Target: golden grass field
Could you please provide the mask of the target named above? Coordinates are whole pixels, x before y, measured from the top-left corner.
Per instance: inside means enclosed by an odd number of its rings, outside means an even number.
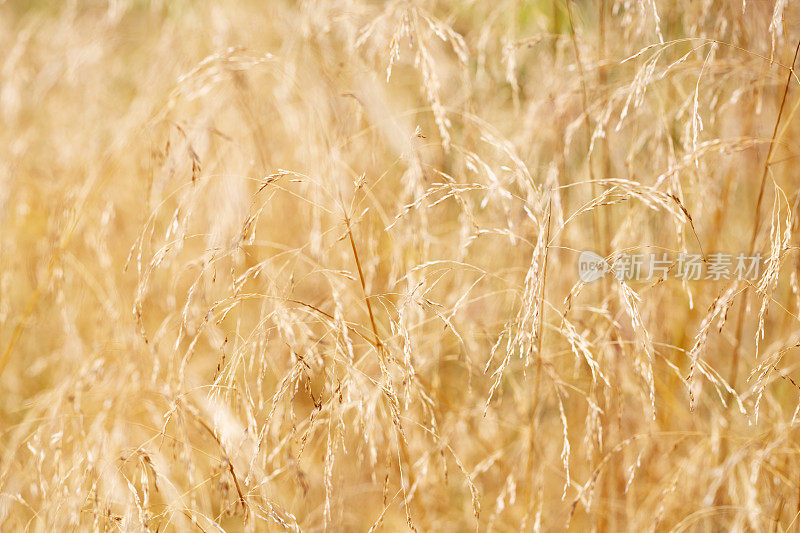
[[[800,7],[786,0],[498,0],[310,1],[66,0],[62,2],[0,0],[0,521],[3,531],[559,531],[800,531],[800,222],[800,79],[793,70],[800,41]],[[680,275],[691,255],[707,270],[717,254],[761,254],[760,270],[749,278]],[[621,275],[624,253],[667,256],[663,275],[638,280]],[[581,251],[595,251],[611,272],[585,284],[577,268]]]

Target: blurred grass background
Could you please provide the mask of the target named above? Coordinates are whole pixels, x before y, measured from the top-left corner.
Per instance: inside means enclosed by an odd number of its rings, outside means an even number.
[[[0,2],[0,452],[0,514],[4,530],[465,530],[789,530],[797,528],[798,501],[797,270],[796,83],[797,9],[786,2],[475,1],[171,2],[121,1]],[[576,258],[586,248],[612,259],[626,253],[762,253],[767,260],[759,281],[578,282]]]

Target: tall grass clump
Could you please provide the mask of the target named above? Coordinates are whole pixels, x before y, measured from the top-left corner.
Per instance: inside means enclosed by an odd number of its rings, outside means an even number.
[[[798,192],[800,10],[794,2],[575,0],[238,1],[84,0],[51,3],[8,0],[0,3],[0,517],[3,531],[550,531],[797,530],[800,519],[800,310]],[[725,253],[763,258],[753,276],[680,276],[689,255],[705,270]],[[622,275],[620,260],[638,253],[663,258],[662,275],[641,279]],[[595,282],[579,277],[578,259],[585,250],[596,253],[610,272]]]

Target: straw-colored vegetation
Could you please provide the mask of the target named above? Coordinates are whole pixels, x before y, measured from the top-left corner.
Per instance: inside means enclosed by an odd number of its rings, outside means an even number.
[[[792,69],[800,37],[800,13],[795,2],[703,0],[371,1],[73,1],[0,1],[0,519],[4,531],[283,531],[500,531],[792,530],[800,527],[800,285],[798,281],[798,184],[800,81]],[[761,252],[765,259],[757,279],[676,280],[677,262],[663,279],[579,282],[577,262],[581,250],[596,250],[612,263],[622,253],[697,254]]]

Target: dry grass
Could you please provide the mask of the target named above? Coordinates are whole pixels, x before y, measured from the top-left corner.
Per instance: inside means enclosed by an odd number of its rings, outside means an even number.
[[[0,487],[2,530],[397,531],[642,530],[800,530],[800,293],[798,251],[798,77],[792,68],[800,40],[799,6],[785,1],[612,1],[241,1],[77,0],[63,3],[0,1]],[[767,259],[757,280],[579,281],[576,261],[581,250],[594,250],[613,260],[623,253],[698,254],[759,252]]]

